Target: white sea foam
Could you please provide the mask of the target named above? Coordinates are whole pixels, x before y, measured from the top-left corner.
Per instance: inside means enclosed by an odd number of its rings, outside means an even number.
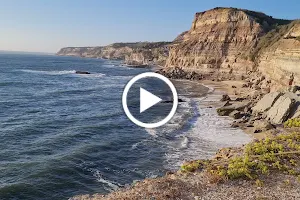
[[[180,129],[186,124],[188,119],[193,115],[192,110],[190,104],[191,99],[183,96],[181,97],[180,98],[185,101],[179,104],[179,105],[176,113],[168,123],[161,127],[153,129],[145,129],[147,133],[155,137],[158,137],[159,135],[163,135],[174,132],[175,131]]]
[[[21,72],[34,73],[41,74],[54,75],[58,75],[69,74],[73,74],[77,72],[74,70],[70,70],[54,71],[47,71],[31,70],[25,69],[20,71],[23,71]]]
[[[109,191],[113,191],[118,189],[119,187],[120,186],[116,183],[107,179],[105,179],[99,170],[94,170],[93,176],[95,176],[96,177],[98,182],[102,183],[108,186],[109,187],[106,187],[104,186],[105,189]]]
[[[154,129],[147,129],[145,130],[164,146],[167,150],[165,157],[166,157],[166,163],[165,168],[173,170],[177,170],[184,161],[198,159],[203,159],[212,157],[219,148],[233,146],[240,146],[251,141],[251,137],[239,129],[230,128],[231,118],[218,116],[215,108],[207,107],[212,103],[219,102],[221,92],[214,92],[214,87],[209,87],[208,94],[207,96],[194,98],[198,91],[193,89],[192,85],[185,85],[187,91],[192,90],[191,94],[184,94],[185,96],[179,96],[186,102],[180,103],[176,113],[168,123],[161,127]]]
[[[189,141],[188,137],[183,137],[183,139],[181,143],[181,149],[188,148]]]
[[[31,70],[25,69],[20,71],[23,71],[21,72],[34,73],[38,74],[53,75],[60,75],[75,74],[76,76],[89,78],[93,78],[102,77],[106,75],[102,73],[81,74],[76,74],[76,70],[70,70],[54,71],[47,71]]]
[[[199,106],[195,107],[194,113],[199,113],[199,116],[194,120],[189,121],[191,127],[173,140],[168,142],[169,150],[166,155],[166,168],[176,170],[184,161],[191,160],[207,158],[213,156],[217,149],[224,147],[235,146],[240,146],[252,140],[252,139],[249,135],[245,134],[242,130],[230,128],[230,124],[231,120],[226,117],[222,117],[218,116],[215,108],[208,108],[201,105],[201,101],[210,101],[217,97],[213,95],[212,97],[204,98],[198,103]]]

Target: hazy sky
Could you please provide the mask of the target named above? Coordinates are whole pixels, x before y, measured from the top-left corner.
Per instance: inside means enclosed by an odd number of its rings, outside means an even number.
[[[284,1],[280,0],[207,0],[203,1],[199,0],[91,0],[0,0],[0,50],[26,51],[37,52],[57,52],[61,47],[70,46],[91,46],[106,45],[115,42],[150,41],[168,41],[172,40],[179,34],[184,31],[189,29],[195,13],[220,6],[246,8],[247,9],[260,11],[277,18],[282,18],[293,19],[300,18],[300,0],[288,0]]]

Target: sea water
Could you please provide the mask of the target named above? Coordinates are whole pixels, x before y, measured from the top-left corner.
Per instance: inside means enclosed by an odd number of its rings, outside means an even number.
[[[122,109],[121,98],[123,90],[126,84],[133,76],[151,70],[138,68],[129,68],[122,66],[120,61],[70,57],[61,57],[49,55],[34,55],[0,54],[0,199],[66,199],[75,195],[91,193],[107,193],[131,183],[135,180],[160,176],[169,170],[178,170],[180,165],[186,160],[211,157],[220,147],[240,145],[249,141],[250,137],[246,135],[240,130],[229,128],[230,120],[226,118],[217,116],[215,109],[201,105],[208,99],[209,88],[198,83],[174,81],[180,97],[186,101],[179,104],[176,114],[168,124],[155,129],[147,129],[136,126],[127,118]],[[88,71],[92,74],[75,74],[76,70],[81,71]]]

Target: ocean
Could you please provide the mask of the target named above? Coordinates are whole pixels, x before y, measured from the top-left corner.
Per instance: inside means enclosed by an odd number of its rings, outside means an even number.
[[[107,193],[141,179],[158,177],[171,170],[178,170],[181,164],[186,160],[205,158],[209,158],[221,147],[241,145],[252,139],[240,130],[230,128],[230,119],[217,116],[215,108],[209,107],[206,102],[217,100],[212,92],[212,88],[206,87],[199,83],[186,81],[173,81],[180,97],[186,102],[180,103],[176,113],[170,122],[163,126],[155,129],[147,129],[136,126],[125,116],[121,102],[122,92],[127,82],[134,76],[151,70],[139,68],[129,68],[121,65],[121,61],[71,57],[61,57],[49,55],[29,55],[1,53],[0,58],[0,199],[66,199],[78,194]],[[76,70],[92,72],[90,75],[75,74]]]

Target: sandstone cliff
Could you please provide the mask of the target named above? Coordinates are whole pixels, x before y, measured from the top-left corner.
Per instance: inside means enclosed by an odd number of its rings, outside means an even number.
[[[275,19],[262,13],[239,9],[231,8],[216,8],[205,12],[196,13],[191,29],[176,39],[174,44],[170,47],[169,57],[166,64],[166,67],[182,67],[187,70],[193,70],[208,74],[221,74],[230,75],[234,77],[241,75],[245,75],[256,70],[256,66],[252,56],[261,37],[262,37],[277,25],[289,23],[289,20],[281,20]]]
[[[56,54],[62,56],[73,56],[94,58],[117,59],[124,60],[126,64],[133,65],[148,65],[155,64],[164,65],[166,60],[168,56],[168,46],[169,42],[138,42],[136,43],[115,43],[107,46],[91,47],[69,47],[63,48]]]
[[[300,21],[295,21],[285,26],[279,27],[266,35],[263,39],[268,40],[268,46],[262,50],[260,52],[258,56],[257,61],[258,70],[267,77],[271,79],[275,80],[276,84],[283,85],[287,85],[289,80],[288,80],[292,73],[294,73],[295,80],[295,84],[300,84]],[[270,39],[275,38],[273,41]]]

